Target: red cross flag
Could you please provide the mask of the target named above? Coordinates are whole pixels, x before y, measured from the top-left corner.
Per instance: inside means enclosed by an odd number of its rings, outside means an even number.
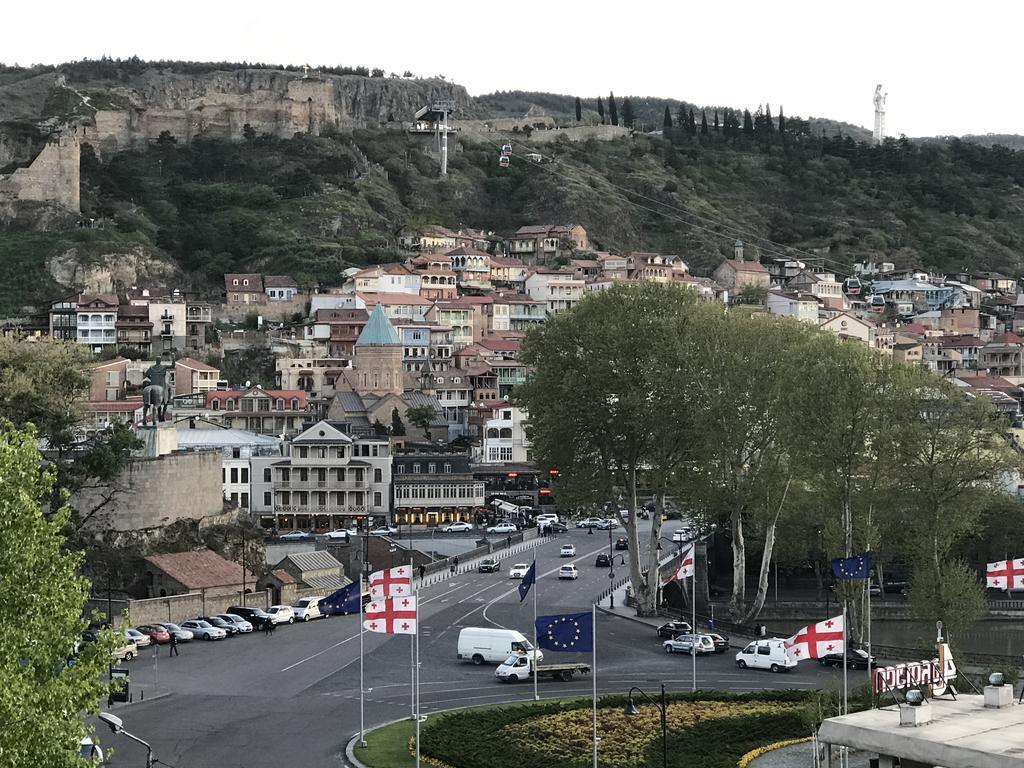
[[[805,659],[814,659],[833,653],[842,653],[844,649],[843,617],[839,616],[802,628],[793,636],[785,640],[784,644],[788,655],[798,661]]]
[[[695,571],[694,547],[692,545],[682,552],[680,565],[673,573],[663,584],[663,586],[674,581],[688,578],[694,575]]]
[[[370,576],[370,593],[372,598],[381,598],[399,596],[410,596],[412,592],[411,570],[407,564],[385,570],[373,572]]]
[[[1024,589],[1024,559],[1013,559],[988,563],[986,574],[986,587],[1001,589]]]
[[[392,634],[415,634],[417,621],[417,597],[392,597],[373,601],[367,604],[364,609],[364,628],[372,632]]]

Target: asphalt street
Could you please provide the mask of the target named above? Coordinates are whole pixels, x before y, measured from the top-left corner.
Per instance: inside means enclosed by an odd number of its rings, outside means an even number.
[[[178,768],[280,767],[311,768],[344,765],[344,745],[359,729],[359,633],[357,616],[338,616],[278,628],[272,636],[256,634],[219,641],[182,644],[180,657],[170,659],[164,646],[155,662],[148,648],[129,666],[134,683],[157,684],[169,695],[114,708],[130,732],[150,742],[159,761]],[[531,560],[527,553],[504,558],[497,574],[466,573],[425,588],[420,594],[421,709],[424,714],[455,707],[532,698],[532,683],[504,684],[494,678],[492,665],[477,666],[456,659],[457,633],[466,626],[496,626],[517,629],[532,639],[533,596],[520,603],[516,581],[507,577],[510,565]],[[596,631],[598,692],[626,692],[632,685],[653,689],[664,682],[670,691],[692,688],[692,661],[688,655],[666,654],[652,629],[629,620],[599,613]],[[608,550],[607,534],[573,531],[542,542],[537,549],[539,614],[589,611],[595,597],[609,585],[608,569],[594,567],[596,553]],[[366,728],[411,715],[411,638],[363,633]],[[806,663],[788,674],[736,669],[733,651],[697,659],[697,687],[741,692],[771,688],[819,688],[840,683],[841,672]],[[116,749],[110,766],[144,765],[144,749],[105,730],[98,731],[102,745]],[[581,675],[569,682],[539,681],[540,698],[591,694],[592,680]],[[557,567],[573,561],[581,571],[578,581],[557,580]],[[590,654],[546,653],[547,662],[590,661]],[[559,547],[569,541],[577,546],[577,558],[559,558]]]

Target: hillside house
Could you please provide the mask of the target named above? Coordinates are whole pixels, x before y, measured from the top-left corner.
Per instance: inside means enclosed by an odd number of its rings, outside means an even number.
[[[546,224],[520,227],[508,241],[508,255],[521,259],[530,265],[550,263],[559,258],[568,259],[577,251],[589,250],[589,242],[586,230],[579,224],[558,225]]]
[[[217,390],[220,379],[220,373],[219,369],[197,360],[187,357],[175,361],[174,368],[174,395],[183,395],[201,393]]]
[[[546,303],[546,311],[550,314],[557,314],[570,310],[583,296],[585,284],[584,280],[569,271],[543,268],[538,268],[533,271],[526,280],[525,289],[530,298],[536,301],[542,301]]]
[[[227,560],[208,548],[196,551],[151,555],[144,558],[144,579],[148,597],[159,597],[199,592],[204,600],[216,604],[228,598],[221,611],[244,591],[251,592],[256,588],[256,576],[240,564]]]
[[[224,276],[225,283],[226,301],[229,306],[243,306],[250,305],[254,306],[264,304],[267,298],[261,274],[243,273],[235,274],[231,273]]]
[[[298,292],[298,286],[295,280],[288,276],[282,275],[266,275],[263,279],[264,289],[269,301],[292,301]]]
[[[816,324],[820,321],[818,316],[819,302],[813,295],[774,288],[767,293],[767,309],[770,314],[786,317],[791,317],[804,322]]]
[[[761,288],[767,290],[770,283],[768,270],[758,262],[735,259],[723,261],[713,274],[714,279],[721,287],[729,292],[730,298],[741,292],[746,288]]]
[[[114,348],[117,342],[117,321],[119,306],[119,300],[115,294],[106,293],[102,294],[84,294],[77,300],[76,317],[76,334],[78,342],[87,346],[95,353],[101,353],[106,348]]]

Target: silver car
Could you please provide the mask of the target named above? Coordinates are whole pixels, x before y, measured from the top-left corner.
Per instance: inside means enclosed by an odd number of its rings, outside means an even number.
[[[221,640],[227,638],[227,632],[223,629],[216,627],[204,620],[197,619],[183,622],[180,626],[192,632],[195,637],[205,640]]]
[[[216,616],[224,621],[232,624],[237,628],[240,633],[249,633],[253,631],[254,627],[250,622],[235,614],[226,613],[224,614],[219,614]]]
[[[672,639],[664,640],[663,646],[666,653],[680,653],[693,654],[695,646],[697,655],[707,654],[711,654],[715,652],[714,641],[709,635],[703,634],[682,634]]]
[[[186,642],[190,641],[194,638],[194,634],[190,630],[182,628],[182,627],[176,624],[165,622],[161,625],[175,638],[177,642]]]

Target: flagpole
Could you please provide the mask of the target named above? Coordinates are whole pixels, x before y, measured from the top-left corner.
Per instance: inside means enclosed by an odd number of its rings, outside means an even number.
[[[868,654],[867,667],[869,697],[871,695],[872,707],[874,706],[874,698],[871,693],[872,689],[872,669],[871,660],[872,656],[871,629],[871,573],[869,568],[868,579],[866,583],[867,593],[867,650]]]
[[[364,574],[362,572],[365,568],[365,561],[364,566],[359,575],[358,590],[359,614],[359,654],[360,704],[360,722],[359,743],[361,747],[366,747],[366,742],[364,736],[365,727],[364,720],[364,693],[365,689],[364,680],[364,645],[363,641],[364,627],[362,590]]]
[[[414,641],[415,649],[415,664],[414,668],[415,684],[414,690],[415,700],[415,762],[416,768],[420,768],[420,723],[421,719],[419,709],[419,634],[418,591],[417,589],[415,604],[416,613]]]
[[[536,558],[534,558],[533,566],[534,580],[532,587],[534,593],[533,606],[534,610],[533,635],[534,654],[533,661],[533,686],[534,700],[539,702],[538,683],[538,670],[539,664],[537,656],[539,651],[537,631],[537,615],[538,597],[537,595],[539,587],[536,568]]]
[[[848,714],[848,680],[847,645],[848,636],[847,623],[847,601],[844,596],[843,607],[843,710],[843,714]]]
[[[416,718],[417,714],[416,709],[416,680],[415,657],[415,636],[410,638],[410,663],[411,675],[410,686],[411,708],[411,717]],[[410,584],[413,585],[411,591],[414,596],[418,595],[418,591],[414,585],[413,572],[413,560],[410,558]],[[418,601],[417,603],[417,618],[418,616]]]
[[[691,578],[692,586],[692,597],[691,601],[692,617],[692,627],[693,639],[691,645],[692,667],[693,676],[692,683],[692,691],[697,691],[697,640],[698,636],[697,632],[696,615],[696,547],[694,544],[693,549],[693,573]]]
[[[592,607],[592,667],[591,671],[592,675],[592,731],[593,749],[592,753],[593,761],[593,768],[598,768],[598,747],[597,724],[597,667],[596,646],[597,628],[596,603]]]

